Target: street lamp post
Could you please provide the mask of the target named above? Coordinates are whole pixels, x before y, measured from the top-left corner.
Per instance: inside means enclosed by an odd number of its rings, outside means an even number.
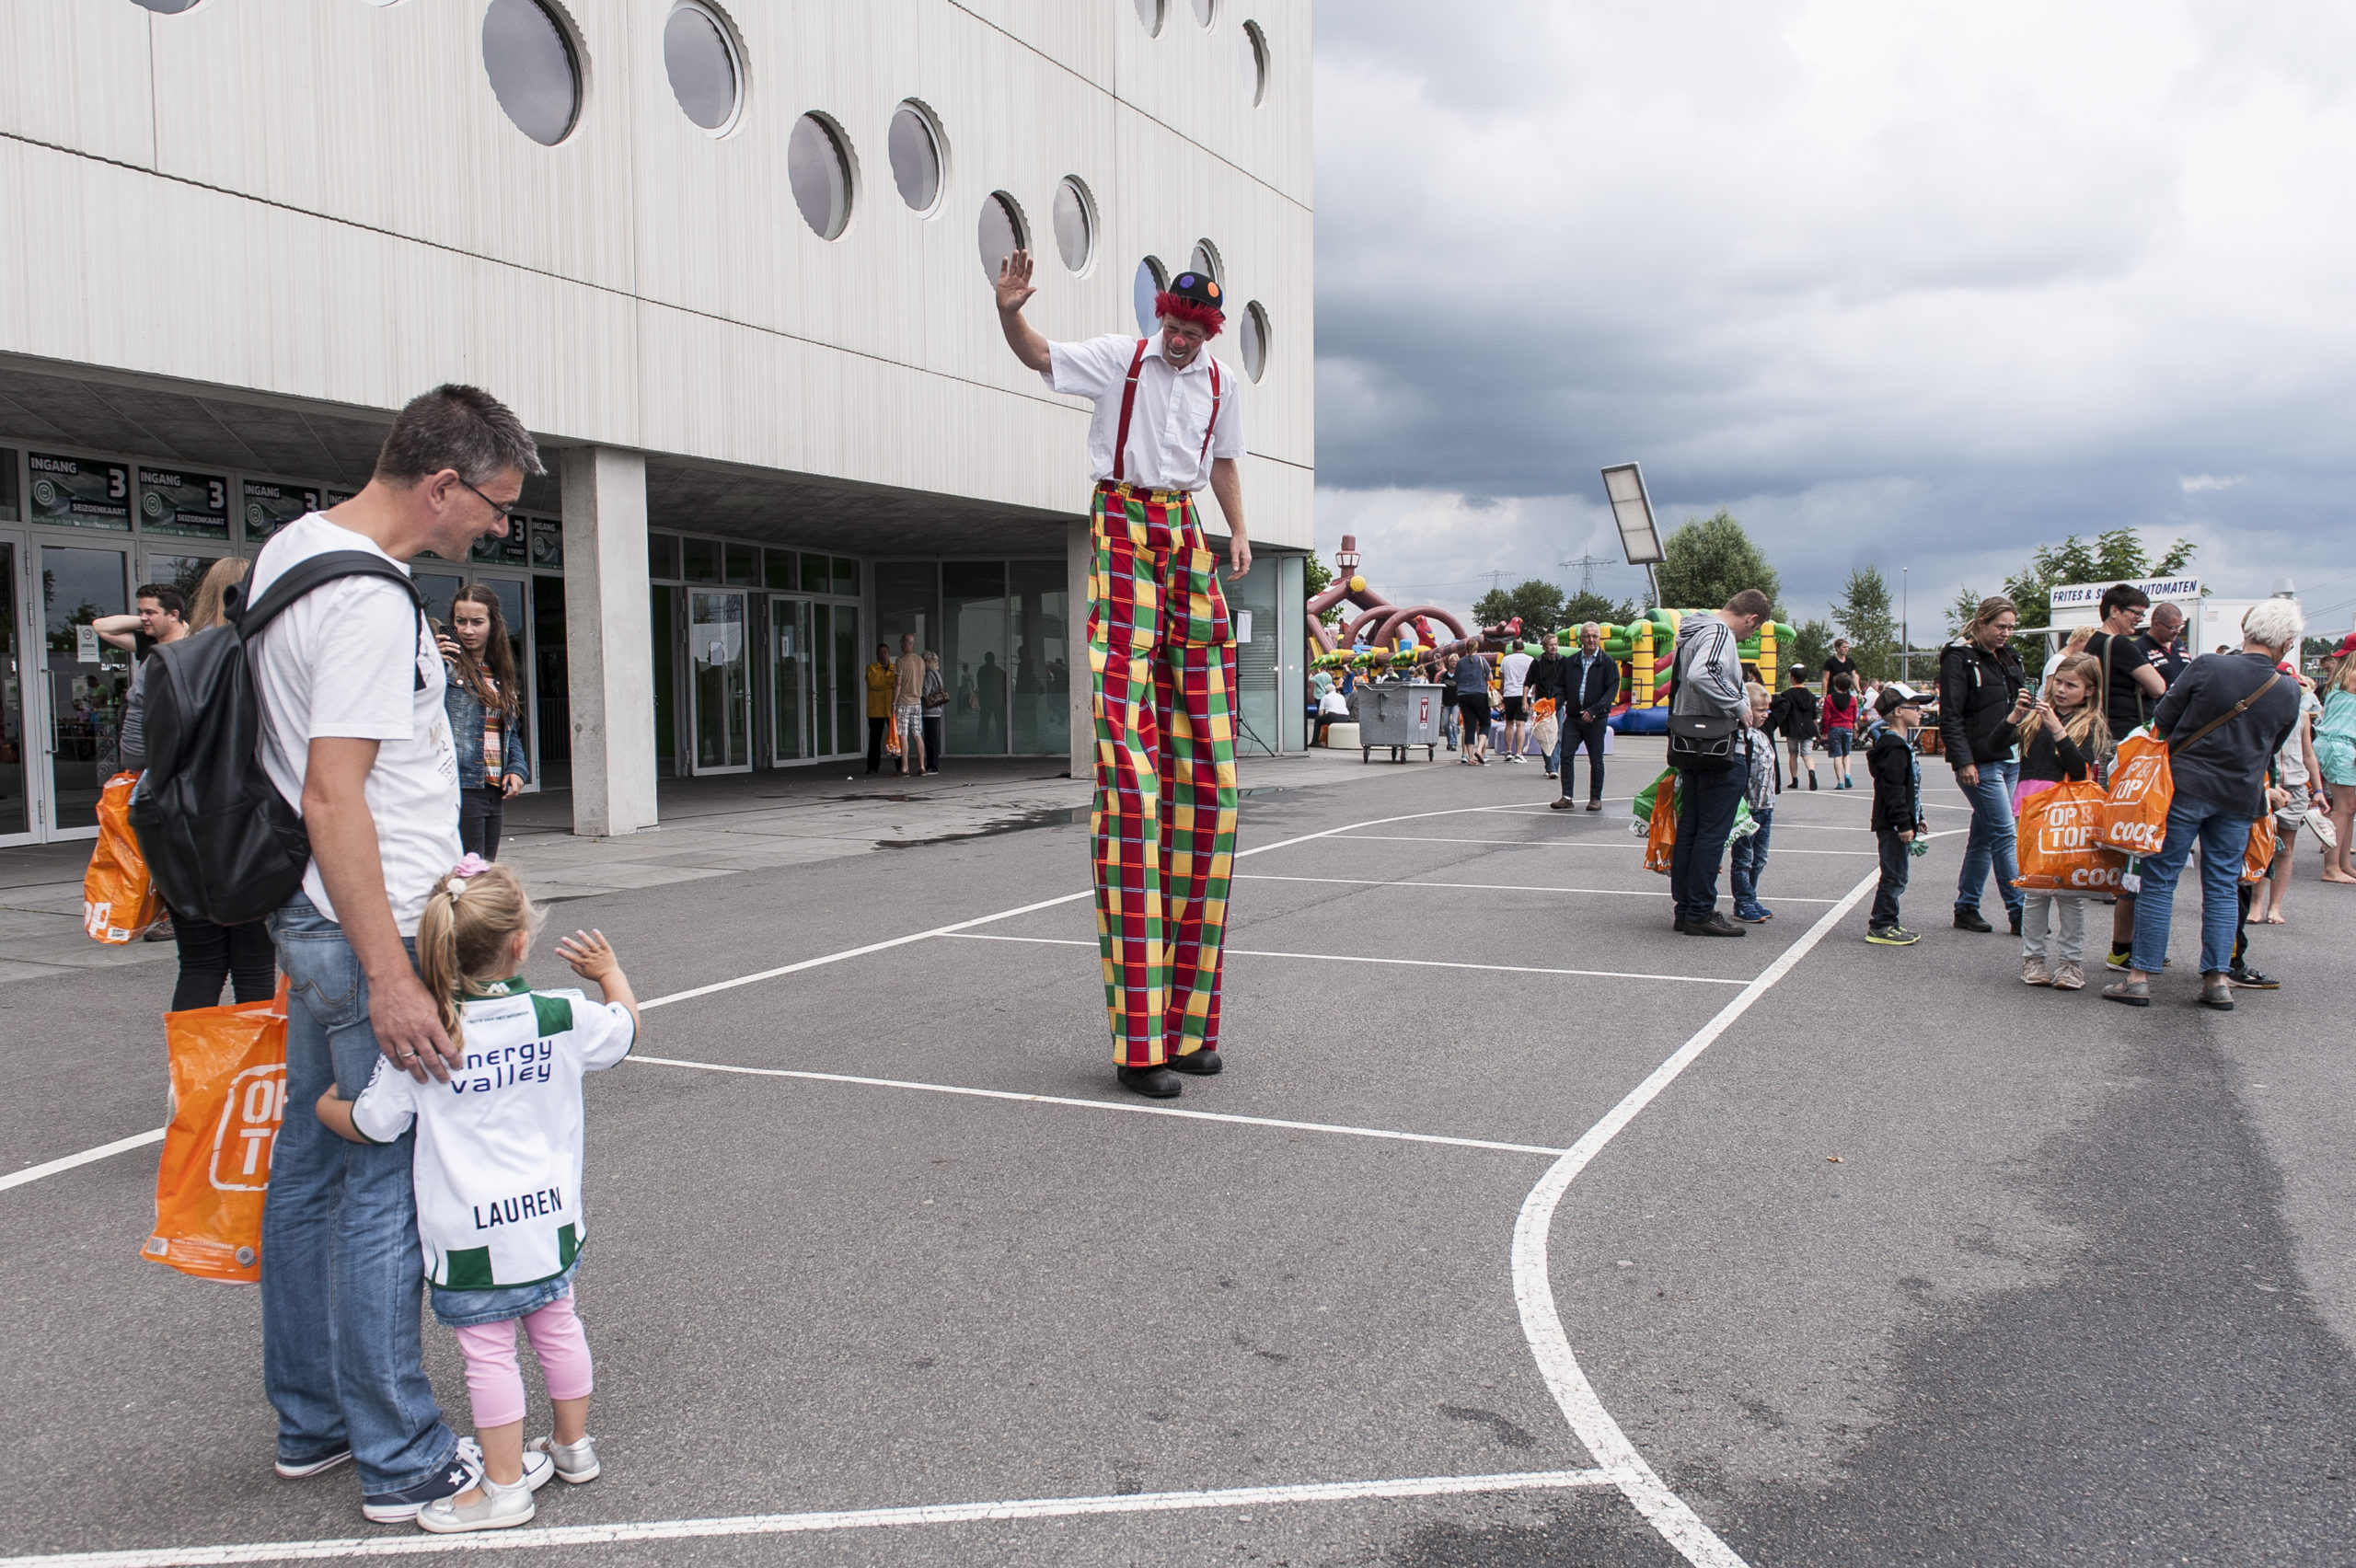
[[[1911,684],[1908,679],[1911,666],[1911,628],[1909,622],[1910,585],[1910,569],[1901,566],[1901,684]]]
[[[1645,567],[1655,607],[1662,607],[1655,566],[1665,559],[1639,465],[1632,463],[1604,467],[1601,472],[1628,563]]]

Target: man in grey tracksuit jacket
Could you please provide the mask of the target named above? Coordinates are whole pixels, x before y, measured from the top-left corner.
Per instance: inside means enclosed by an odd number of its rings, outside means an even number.
[[[1717,873],[1747,782],[1745,769],[1732,767],[1715,769],[1681,769],[1679,776],[1677,832],[1670,877],[1678,932],[1698,936],[1743,936],[1746,930],[1715,909]],[[1738,594],[1720,612],[1687,617],[1680,627],[1675,657],[1676,692],[1671,704],[1672,714],[1739,717],[1748,705],[1738,643],[1755,633],[1773,607],[1764,594],[1755,589]]]

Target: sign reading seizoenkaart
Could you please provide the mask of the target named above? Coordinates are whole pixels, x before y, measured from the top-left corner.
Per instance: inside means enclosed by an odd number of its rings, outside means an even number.
[[[2088,583],[2058,585],[2050,590],[2049,603],[2052,612],[2097,609],[2103,594],[2115,586],[2124,585],[2141,590],[2153,602],[2171,601],[2187,602],[2199,599],[2202,587],[2199,577],[2170,577],[2138,580],[2115,580]]]
[[[319,489],[282,483],[247,480],[241,484],[246,536],[248,542],[263,541],[283,526],[321,507],[321,493]]]
[[[28,453],[28,465],[31,480],[29,514],[31,522],[129,531],[132,514],[130,467],[91,459]]]
[[[142,467],[138,470],[139,506],[144,531],[227,540],[229,534],[228,484],[225,477]]]

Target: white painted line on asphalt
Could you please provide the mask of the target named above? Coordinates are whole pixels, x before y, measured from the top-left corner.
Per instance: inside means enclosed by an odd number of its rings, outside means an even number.
[[[1511,892],[1608,896],[1632,896],[1666,899],[1673,896],[1665,889],[1611,889],[1509,884],[1485,884],[1412,880],[1288,876],[1261,873],[1238,873],[1230,880],[1424,889]],[[1778,897],[1777,903],[1807,904],[1833,904],[1836,899]]]
[[[1227,957],[1255,957],[1581,977],[1593,977],[1705,985],[1742,986],[1748,981],[1637,972],[1620,972],[1424,960],[1378,956],[1237,949],[1226,948]],[[965,940],[1097,948],[1098,943],[1092,940],[1061,939],[953,933]]]
[[[1875,888],[1877,872],[1864,879],[1753,981],[1576,1141],[1529,1193],[1518,1217],[1510,1255],[1514,1289],[1526,1337],[1542,1377],[1576,1434],[1666,1540],[1697,1568],[1748,1567],[1653,1470],[1600,1401],[1572,1352],[1553,1296],[1549,1271],[1548,1236],[1554,1213],[1568,1186],[1602,1148],[1757,1001],[1784,977]]]
[[[1103,1101],[796,1069],[754,1067],[632,1054],[628,1061],[738,1075],[783,1078],[860,1086],[888,1088],[986,1099],[1315,1132],[1345,1136],[1555,1157],[1565,1152],[1561,1148],[1348,1125],[1187,1110],[1126,1101]]]
[[[0,1178],[0,1191],[29,1183],[63,1171],[138,1147],[161,1142],[166,1129],[158,1128],[14,1172]]]
[[[482,1534],[431,1535],[414,1531],[376,1537],[1,1557],[0,1568],[202,1568],[208,1565],[368,1558],[624,1544],[665,1540],[791,1534],[1097,1516],[1141,1514],[1586,1488],[1612,1484],[1601,1470],[1577,1470],[1042,1499],[790,1514],[748,1515],[614,1524],[518,1528]]]
[[[1345,841],[1371,841],[1496,846],[1552,849],[1591,848],[1644,849],[1646,841],[1630,834],[1619,836],[1596,836],[1591,837],[1565,840],[1525,839],[1509,840],[1431,836],[1392,836],[1345,833],[1330,836]],[[1771,850],[1771,855],[1781,854],[1877,858],[1877,851],[1817,850],[1783,848]]]

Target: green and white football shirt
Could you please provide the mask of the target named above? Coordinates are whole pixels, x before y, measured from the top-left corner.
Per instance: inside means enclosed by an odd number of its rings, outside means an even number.
[[[582,1074],[616,1065],[635,1043],[632,1018],[618,1003],[591,1003],[578,988],[536,993],[518,975],[463,1003],[464,1058],[446,1081],[420,1083],[381,1059],[352,1111],[354,1127],[372,1141],[387,1144],[416,1124],[413,1180],[427,1276],[433,1285],[454,1290],[502,1288],[550,1279],[572,1264],[587,1234],[581,1195],[583,1135]]]

